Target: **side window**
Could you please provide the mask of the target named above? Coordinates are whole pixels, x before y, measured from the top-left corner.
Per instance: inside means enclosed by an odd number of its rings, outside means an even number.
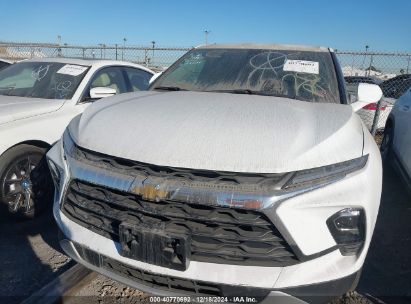
[[[129,80],[132,92],[140,91],[144,91],[148,89],[149,85],[149,81],[153,75],[152,74],[140,69],[136,68],[126,67],[124,69]]]
[[[126,84],[123,76],[121,68],[117,67],[108,67],[102,69],[95,74],[92,81],[89,89],[97,87],[108,87],[116,90],[116,93],[119,94],[127,92]]]

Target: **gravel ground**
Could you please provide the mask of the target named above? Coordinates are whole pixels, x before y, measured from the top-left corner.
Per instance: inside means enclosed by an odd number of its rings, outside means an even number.
[[[335,300],[331,304],[411,303],[411,200],[395,172],[389,166],[384,169],[384,184],[381,207],[373,239],[363,270],[357,290]],[[57,232],[52,215],[48,213],[31,222],[15,222],[0,215],[0,303],[18,303],[51,280],[68,267],[69,259],[61,253],[57,243]],[[148,295],[99,275],[95,279],[83,286],[80,286],[64,299],[64,303],[149,303]]]
[[[63,300],[63,304],[85,304],[83,303],[92,304],[119,303],[135,304],[140,303],[150,303],[148,295],[142,292],[111,280],[99,274],[91,283],[77,290]]]
[[[0,302],[5,303],[18,303],[23,299],[29,296],[35,291],[50,281],[68,267],[70,259],[62,253],[57,240],[57,231],[55,222],[50,212],[46,212],[36,219],[31,221],[15,221],[0,211]]]

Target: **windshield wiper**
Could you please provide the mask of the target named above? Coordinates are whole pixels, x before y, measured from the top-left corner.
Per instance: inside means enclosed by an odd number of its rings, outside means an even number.
[[[258,91],[247,89],[232,89],[228,90],[211,90],[206,92],[210,92],[227,93],[237,94],[254,95],[270,96],[281,97],[285,97],[290,98],[289,96],[283,95],[277,95],[276,93],[270,92]]]
[[[206,92],[211,92],[228,93],[239,94],[256,95],[261,95],[264,93],[256,91],[255,91],[248,89],[232,89],[228,90],[211,90]]]
[[[181,87],[171,86],[158,86],[153,88],[155,90],[173,91],[187,91],[187,90],[179,88]]]
[[[211,90],[206,92],[230,93],[236,94],[257,95],[265,96],[278,97],[300,100],[305,101],[310,101],[310,100],[299,96],[293,95],[283,94],[274,92],[260,91],[256,91],[248,89],[233,89],[229,90]]]

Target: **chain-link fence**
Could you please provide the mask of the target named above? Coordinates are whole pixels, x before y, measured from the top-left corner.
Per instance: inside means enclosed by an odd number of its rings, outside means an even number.
[[[159,47],[154,44],[151,46],[140,46],[110,45],[100,44],[96,46],[80,46],[51,44],[29,43],[20,43],[0,42],[0,58],[15,61],[30,58],[63,57],[91,59],[97,59],[120,60],[129,61],[143,65],[157,71],[163,70],[169,66],[191,48],[188,47]]]
[[[366,106],[358,112],[363,121],[373,134],[384,129],[386,121],[397,99],[411,87],[411,53],[361,52],[336,51],[344,74],[348,90],[354,97],[359,83],[370,83],[379,85],[383,92],[384,96],[380,102]]]
[[[369,105],[361,109],[358,113],[372,133],[383,129],[389,114],[396,100],[411,87],[411,53],[394,53],[372,52],[364,52],[336,51],[352,100],[355,99],[358,84],[363,82],[376,84],[381,87],[384,97],[379,103]],[[160,47],[154,44],[147,46],[108,45],[102,44],[94,46],[80,46],[61,44],[20,43],[0,42],[0,58],[16,61],[29,58],[58,57],[122,60],[134,62],[148,67],[156,71],[161,71],[165,69],[190,49],[190,47]]]

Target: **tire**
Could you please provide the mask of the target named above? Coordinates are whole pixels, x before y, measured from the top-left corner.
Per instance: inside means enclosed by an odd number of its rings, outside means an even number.
[[[394,134],[394,129],[391,125],[387,125],[387,126],[384,131],[384,135],[381,144],[380,149],[381,155],[383,162],[389,162],[391,157]]]
[[[29,145],[24,144],[14,147],[5,152],[0,158],[0,204],[13,216],[26,219],[30,219],[41,213],[46,207],[51,205],[54,189],[50,173],[49,172],[45,156],[47,149]]]

